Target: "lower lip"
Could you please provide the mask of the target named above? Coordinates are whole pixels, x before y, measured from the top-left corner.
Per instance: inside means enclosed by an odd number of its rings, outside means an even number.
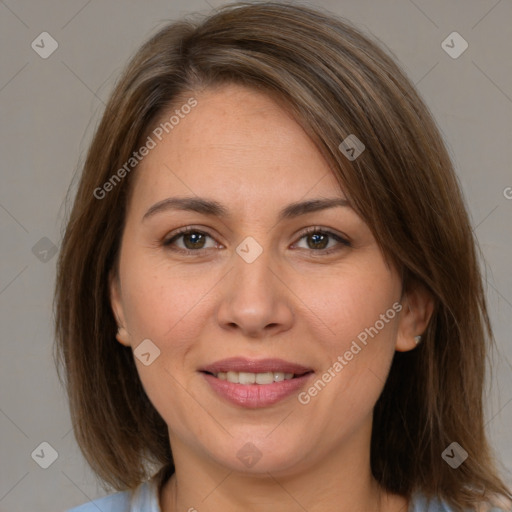
[[[232,383],[225,380],[221,380],[211,374],[203,373],[203,375],[215,392],[232,403],[247,408],[259,408],[268,406],[278,402],[298,392],[298,390],[304,386],[307,380],[311,377],[312,372],[298,377],[269,384],[248,384],[248,385]]]

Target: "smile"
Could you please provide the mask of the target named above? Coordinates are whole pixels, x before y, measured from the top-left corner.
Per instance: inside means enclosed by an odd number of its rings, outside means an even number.
[[[306,384],[314,373],[312,369],[298,364],[279,359],[250,360],[245,358],[239,357],[222,360],[204,367],[200,371],[212,390],[219,396],[230,403],[247,408],[260,408],[267,407],[299,392]]]

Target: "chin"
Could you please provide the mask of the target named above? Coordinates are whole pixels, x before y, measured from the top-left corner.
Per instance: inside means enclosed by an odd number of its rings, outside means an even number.
[[[304,436],[298,436],[296,442],[287,435],[269,437],[270,429],[266,429],[259,436],[254,433],[229,438],[227,445],[217,446],[215,450],[210,450],[210,456],[223,466],[232,471],[256,475],[268,476],[268,473],[275,474],[291,472],[292,468],[297,468],[305,459],[304,444],[299,438]]]

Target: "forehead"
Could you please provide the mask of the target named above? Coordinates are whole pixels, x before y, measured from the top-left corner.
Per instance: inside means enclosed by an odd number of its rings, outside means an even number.
[[[225,201],[259,199],[259,208],[266,208],[283,198],[297,199],[309,195],[342,195],[337,181],[327,163],[318,149],[302,128],[286,110],[265,94],[237,85],[226,85],[220,87],[186,95],[183,105],[190,96],[196,99],[197,105],[186,114],[181,113],[179,122],[162,135],[160,140],[153,135],[156,145],[140,163],[135,176],[136,198],[143,200],[158,201],[171,194],[209,195]],[[179,101],[170,111],[163,114],[161,121],[165,123],[180,107]]]

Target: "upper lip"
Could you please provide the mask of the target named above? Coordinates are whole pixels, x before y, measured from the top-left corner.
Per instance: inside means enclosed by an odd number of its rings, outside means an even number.
[[[209,365],[202,367],[200,371],[212,373],[226,372],[230,371],[237,372],[259,373],[274,372],[292,373],[296,375],[301,375],[312,371],[312,369],[298,364],[281,359],[250,359],[242,357],[234,357],[216,361]]]

